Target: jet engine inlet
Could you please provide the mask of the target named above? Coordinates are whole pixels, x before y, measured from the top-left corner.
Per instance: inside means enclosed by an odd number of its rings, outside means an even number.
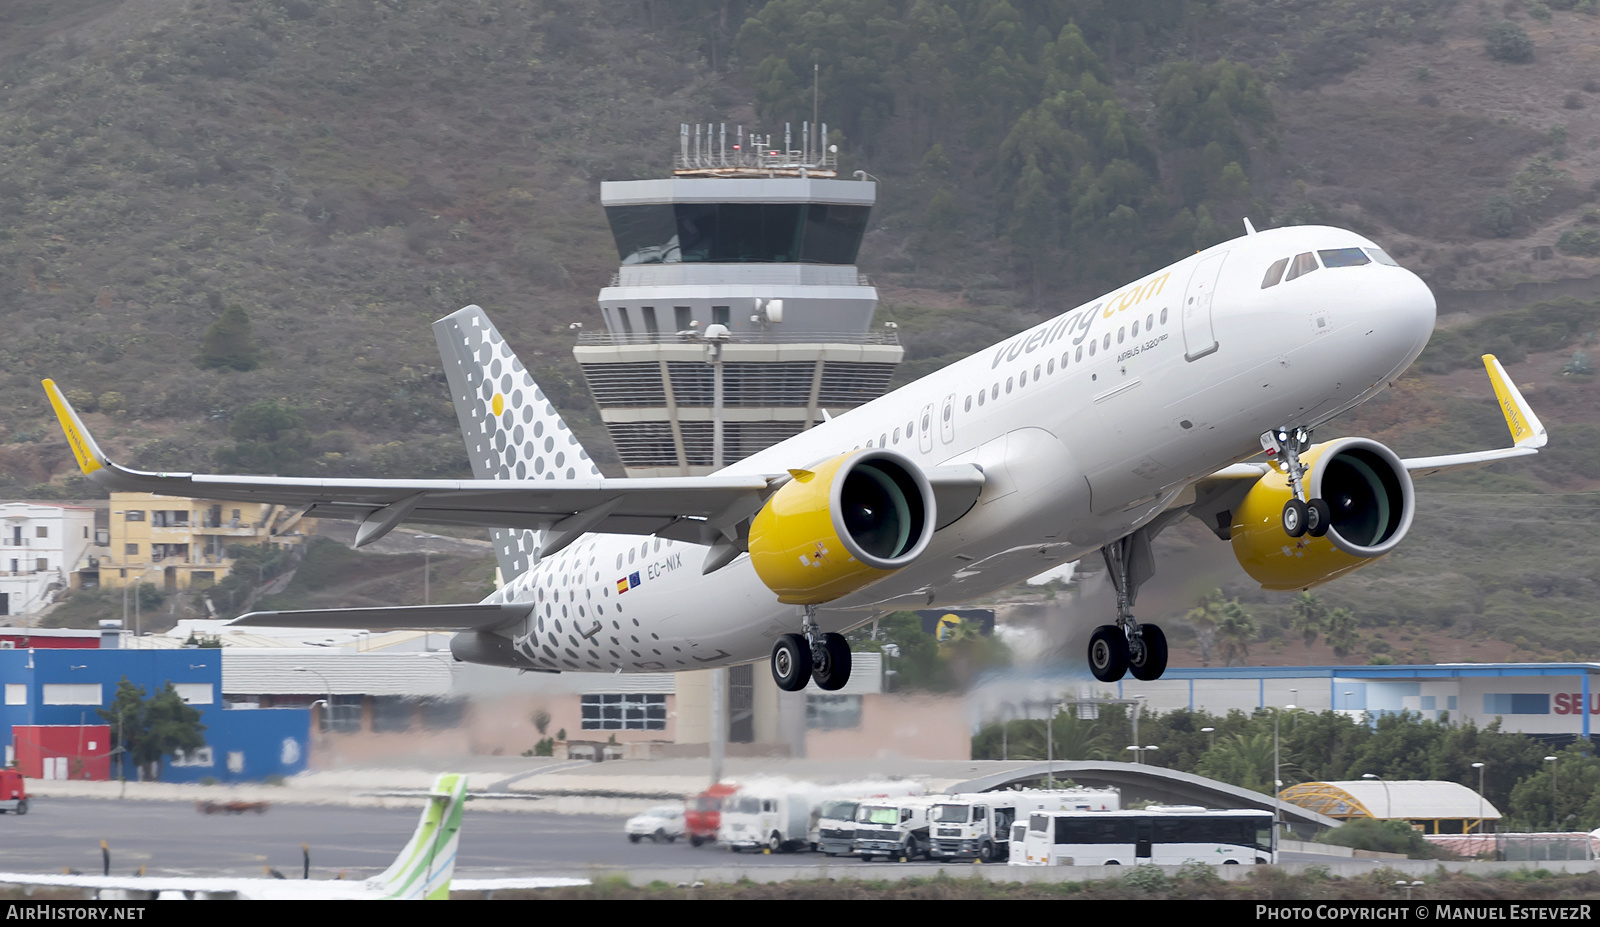
[[[748,548],[758,576],[785,604],[822,604],[845,595],[913,562],[927,547],[936,525],[936,506],[930,483],[915,463],[893,451],[874,449],[842,454],[810,469],[790,471],[794,478],[779,489],[751,522]]]

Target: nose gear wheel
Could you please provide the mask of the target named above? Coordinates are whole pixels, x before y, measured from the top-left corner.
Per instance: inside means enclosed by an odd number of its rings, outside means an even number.
[[[1282,525],[1287,536],[1297,538],[1307,535],[1314,537],[1323,537],[1331,525],[1331,506],[1323,499],[1310,499],[1305,481],[1306,468],[1299,457],[1309,445],[1311,432],[1303,427],[1290,429],[1286,427],[1261,434],[1261,444],[1270,459],[1281,464],[1287,475],[1292,493],[1282,512]]]

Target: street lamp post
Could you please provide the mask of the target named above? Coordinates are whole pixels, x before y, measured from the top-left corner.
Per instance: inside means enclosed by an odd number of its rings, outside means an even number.
[[[1559,830],[1559,817],[1557,809],[1557,782],[1558,756],[1548,755],[1542,759],[1552,764],[1551,772],[1552,790],[1552,830]]]
[[[1136,744],[1126,747],[1125,750],[1134,752],[1135,763],[1143,764],[1144,754],[1149,751],[1155,751],[1160,748],[1155,745],[1141,746]]]
[[[1483,793],[1484,787],[1484,769],[1486,764],[1482,762],[1475,762],[1470,765],[1479,771],[1479,787],[1478,791],[1480,802],[1478,825],[1478,832],[1482,835],[1484,826],[1484,818],[1483,813],[1484,797]]]
[[[424,549],[425,563],[424,590],[425,606],[431,605],[431,555],[434,551],[430,549]],[[420,540],[427,539],[443,539],[442,536],[434,534],[416,534],[415,538]],[[425,629],[425,637],[424,650],[431,650],[431,632]]]
[[[1131,696],[1131,703],[1132,711],[1131,722],[1132,738],[1135,744],[1140,743],[1139,732],[1139,719],[1146,695],[1140,694],[1136,694]]]
[[[324,686],[326,695],[325,710],[327,721],[324,725],[325,732],[331,732],[333,727],[333,705],[331,697],[331,686],[326,678],[319,672],[304,666],[295,666],[292,671],[310,673],[317,676]],[[311,707],[316,706],[314,701]]]
[[[1053,763],[1053,724],[1056,716],[1060,714],[1063,709],[1062,703],[1055,703],[1045,722],[1047,738],[1047,788],[1054,788]]]
[[[1214,747],[1214,737],[1215,727],[1203,727],[1200,732],[1207,734],[1208,740],[1208,751]]]
[[[1371,779],[1376,780],[1383,784],[1386,798],[1386,811],[1385,820],[1392,818],[1392,804],[1386,781],[1382,777],[1375,774],[1367,773],[1362,775],[1362,779]]]
[[[1274,715],[1274,758],[1273,779],[1275,808],[1274,813],[1275,825],[1279,823],[1276,803],[1278,799],[1278,794],[1281,789],[1280,758],[1280,732],[1279,721],[1281,713],[1280,709],[1270,708]],[[1292,711],[1296,709],[1296,705],[1292,703],[1284,706],[1282,710]],[[1290,690],[1294,693],[1298,690]]]

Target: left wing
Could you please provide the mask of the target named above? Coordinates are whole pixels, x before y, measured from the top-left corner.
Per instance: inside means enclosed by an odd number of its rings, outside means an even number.
[[[1426,476],[1452,469],[1476,466],[1536,454],[1548,441],[1547,431],[1534,411],[1512,382],[1495,356],[1486,353],[1482,358],[1513,441],[1513,446],[1458,454],[1403,459],[1406,469],[1414,476]],[[1196,485],[1199,495],[1204,496],[1208,488],[1214,491],[1237,480],[1255,480],[1272,469],[1270,464],[1259,462],[1247,462],[1228,466],[1201,479]]]
[[[1548,437],[1545,427],[1512,382],[1495,356],[1486,353],[1482,358],[1513,441],[1512,447],[1450,455],[1406,459],[1404,463],[1413,476],[1425,476],[1451,469],[1482,465],[1508,459],[1536,454],[1547,443]]]
[[[1467,468],[1534,454],[1547,443],[1548,437],[1545,427],[1507,375],[1495,356],[1486,354],[1482,358],[1512,438],[1513,446],[1458,454],[1403,459],[1404,468],[1414,477],[1433,475],[1447,470]],[[1259,461],[1233,464],[1202,478],[1171,499],[1167,507],[1173,509],[1184,507],[1220,537],[1226,538],[1227,525],[1215,520],[1220,516],[1225,518],[1253,484],[1272,469],[1272,465]]]

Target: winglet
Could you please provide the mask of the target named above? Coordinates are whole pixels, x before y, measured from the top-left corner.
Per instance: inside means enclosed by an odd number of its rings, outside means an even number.
[[[1497,398],[1516,447],[1537,448],[1545,446],[1548,438],[1546,430],[1537,416],[1512,382],[1495,356],[1486,353],[1482,357]]]
[[[87,476],[106,467],[110,462],[100,449],[75,411],[53,380],[45,379],[42,383],[82,472]]]

